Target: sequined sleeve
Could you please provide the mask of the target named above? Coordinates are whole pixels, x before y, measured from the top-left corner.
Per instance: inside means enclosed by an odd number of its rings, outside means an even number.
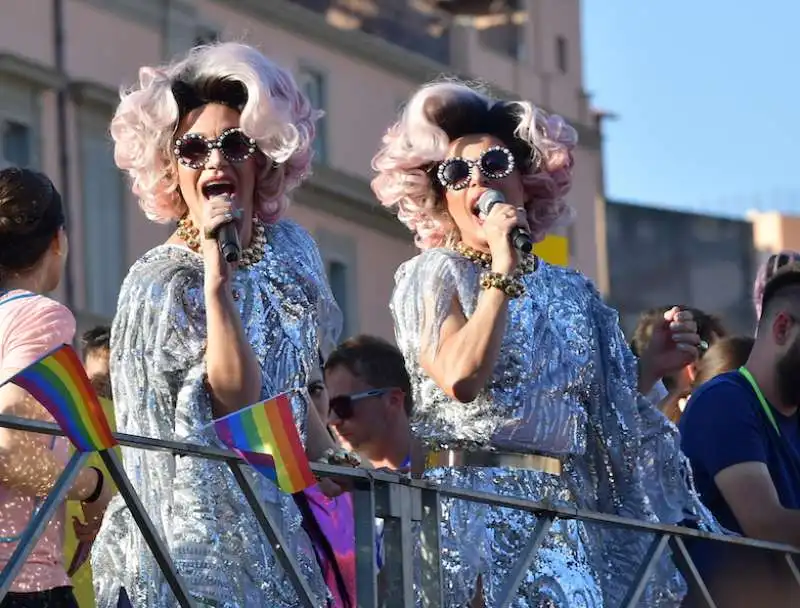
[[[599,376],[601,398],[586,402],[589,434],[586,453],[572,460],[570,467],[577,487],[593,487],[595,492],[575,491],[586,508],[647,521],[678,524],[686,520],[693,520],[704,530],[721,531],[708,511],[700,502],[694,487],[688,462],[680,450],[677,428],[662,415],[653,402],[639,392],[636,360],[626,343],[615,311],[604,304],[594,287],[590,286],[593,293],[590,317],[596,327],[600,359],[604,373]],[[616,605],[622,600],[652,539],[647,535],[618,528],[591,526],[589,530],[597,546],[603,547],[604,560],[596,566],[607,575],[608,584],[604,590],[610,605]],[[669,561],[665,559],[648,592],[647,606],[677,606],[685,585]]]
[[[454,296],[463,308],[476,298],[471,283],[465,275],[474,272],[472,265],[452,252],[440,248],[426,251],[403,264],[396,273],[396,284],[390,307],[394,317],[398,343],[406,356],[418,353],[424,348],[438,350],[438,339],[441,327],[450,312]],[[473,312],[468,309],[465,314]]]
[[[617,313],[603,303],[597,293],[594,304],[599,326],[610,328],[606,344],[610,360],[617,362],[606,380],[611,396],[618,391],[618,386],[625,385],[631,393],[640,432],[640,441],[638,447],[638,461],[642,472],[643,486],[655,513],[660,521],[674,523],[689,519],[719,529],[716,523],[702,504],[695,489],[688,460],[681,450],[678,430],[659,410],[654,394],[643,395],[638,389],[638,368],[636,358],[630,350],[619,325]]]
[[[318,278],[317,316],[319,324],[319,347],[324,359],[328,356],[338,344],[343,325],[343,315],[334,297],[327,279],[327,273],[316,242],[306,230],[294,222],[283,220],[281,225],[288,238],[292,243],[289,249],[299,253],[300,262],[308,269],[310,275]]]

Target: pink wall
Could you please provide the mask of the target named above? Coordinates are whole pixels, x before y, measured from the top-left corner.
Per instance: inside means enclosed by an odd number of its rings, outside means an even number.
[[[533,51],[540,54],[541,62],[538,67],[541,72],[548,75],[549,81],[548,91],[549,95],[548,105],[571,118],[584,118],[583,113],[581,92],[583,84],[583,73],[581,39],[580,4],[579,0],[537,0],[532,3],[540,24],[547,24],[538,30],[540,40]],[[567,39],[567,73],[559,72],[556,54],[556,42],[558,35]]]
[[[67,69],[73,80],[94,82],[104,84],[115,90],[123,85],[130,85],[136,78],[141,65],[158,65],[162,59],[162,34],[131,19],[126,19],[108,11],[99,10],[81,0],[70,0],[66,5],[65,16],[67,36]]]
[[[50,34],[51,12],[52,2],[33,2],[22,0],[9,0],[4,3],[5,17],[0,20],[0,48],[5,52],[11,52],[45,64],[52,63],[54,54],[52,40]]]
[[[599,279],[597,240],[595,232],[596,218],[596,198],[599,190],[600,160],[600,155],[596,152],[578,148],[574,153],[575,161],[573,185],[567,199],[575,211],[575,219],[569,230],[571,254],[571,265],[595,280]]]

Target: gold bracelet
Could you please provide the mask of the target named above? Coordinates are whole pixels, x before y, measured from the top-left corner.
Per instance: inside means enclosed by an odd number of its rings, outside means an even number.
[[[480,288],[487,289],[493,288],[501,290],[504,294],[510,298],[517,298],[524,294],[525,290],[524,284],[517,277],[494,272],[486,272],[481,275],[480,280]]]
[[[318,461],[325,464],[344,466],[350,466],[356,468],[360,467],[362,462],[360,456],[355,452],[349,451],[342,449],[335,449],[329,448],[324,452],[322,457]]]

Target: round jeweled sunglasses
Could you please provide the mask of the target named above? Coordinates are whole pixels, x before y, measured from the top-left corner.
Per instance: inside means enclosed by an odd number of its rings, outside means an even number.
[[[509,149],[501,146],[493,146],[483,151],[476,160],[466,159],[460,156],[448,158],[439,164],[437,172],[437,178],[443,187],[453,190],[460,190],[467,186],[472,176],[472,172],[476,168],[486,177],[490,179],[501,179],[511,174],[515,167],[514,157]]]
[[[186,133],[175,141],[173,151],[178,161],[183,165],[192,169],[202,169],[208,161],[214,148],[219,149],[223,157],[230,163],[241,163],[251,158],[257,149],[255,140],[245,135],[241,128],[227,128],[216,139],[210,139],[198,133]]]

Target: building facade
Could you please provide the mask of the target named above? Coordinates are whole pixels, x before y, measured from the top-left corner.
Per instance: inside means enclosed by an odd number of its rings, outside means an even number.
[[[755,245],[760,259],[766,259],[770,254],[777,253],[783,250],[791,250],[800,252],[800,216],[790,216],[777,212],[752,212],[747,215],[749,221],[753,224],[754,238]]]
[[[345,336],[361,331],[393,338],[388,305],[396,267],[415,252],[411,236],[395,218],[377,206],[369,188],[370,162],[382,135],[404,101],[417,85],[441,74],[463,74],[489,82],[501,94],[525,98],[564,116],[578,129],[582,144],[576,153],[575,184],[570,199],[578,218],[568,231],[539,245],[543,255],[574,265],[595,279],[600,275],[597,233],[601,180],[600,139],[582,87],[580,0],[522,0],[508,3],[506,13],[465,21],[434,11],[422,0],[137,0],[8,0],[6,9],[15,19],[0,20],[0,147],[3,163],[37,167],[50,175],[66,195],[71,240],[70,277],[58,295],[78,313],[81,328],[113,316],[119,285],[132,262],[149,248],[165,240],[173,227],[149,223],[133,201],[126,181],[115,168],[107,128],[118,99],[118,88],[135,82],[139,66],[159,64],[197,44],[218,39],[247,41],[293,72],[313,103],[327,113],[320,124],[315,175],[297,193],[289,214],[312,232],[319,242],[333,288],[346,316]]]
[[[608,302],[619,311],[621,324],[627,335],[631,336],[641,313],[647,309],[672,305],[688,305],[720,316],[732,332],[751,334],[756,320],[752,300],[752,287],[760,256],[754,242],[754,225],[749,221],[655,208],[618,202],[608,202],[606,212],[610,289]]]

